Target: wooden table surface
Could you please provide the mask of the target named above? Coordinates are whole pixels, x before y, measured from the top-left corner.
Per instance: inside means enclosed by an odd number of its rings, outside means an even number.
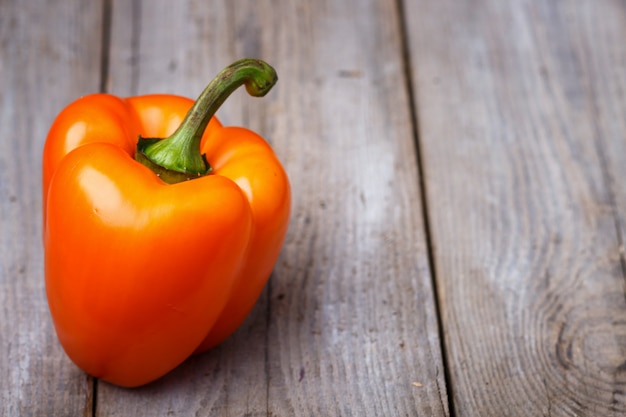
[[[46,1],[0,0],[0,416],[623,416],[626,412],[626,22],[626,3],[622,0],[436,0],[314,0]],[[54,334],[45,296],[41,234],[41,153],[47,130],[59,110],[81,95],[102,91],[124,96],[162,92],[194,97],[221,68],[241,57],[260,57],[276,67],[280,79],[273,92],[259,101],[237,91],[218,113],[226,124],[245,125],[266,137],[284,163],[293,186],[293,210],[287,240],[269,283],[246,323],[220,347],[189,360],[158,381],[137,389],[123,389],[85,375],[67,359]]]

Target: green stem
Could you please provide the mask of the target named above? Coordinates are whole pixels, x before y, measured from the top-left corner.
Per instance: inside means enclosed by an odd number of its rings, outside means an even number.
[[[268,93],[277,80],[276,71],[264,61],[251,59],[242,59],[223,69],[208,85],[196,101],[177,130],[172,135],[165,139],[139,138],[135,155],[135,159],[150,168],[166,182],[171,184],[200,177],[209,174],[211,169],[204,155],[200,153],[200,143],[204,132],[211,118],[231,93],[241,86],[245,84],[247,92],[252,96],[261,97]]]

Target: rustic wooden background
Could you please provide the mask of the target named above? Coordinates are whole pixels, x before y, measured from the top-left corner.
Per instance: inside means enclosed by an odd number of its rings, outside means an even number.
[[[160,1],[0,0],[0,416],[622,416],[626,411],[626,260],[626,2],[622,0],[306,0]],[[42,269],[40,163],[43,142],[53,118],[67,104],[82,95],[102,91],[124,96],[161,92],[195,97],[218,70],[240,57],[264,58],[278,69],[280,80],[274,90],[259,102],[238,91],[218,113],[226,124],[246,125],[266,137],[288,169],[294,192],[293,214],[285,247],[265,292],[244,326],[220,348],[189,360],[162,380],[135,390],[122,389],[86,376],[67,359],[56,339],[47,310]]]

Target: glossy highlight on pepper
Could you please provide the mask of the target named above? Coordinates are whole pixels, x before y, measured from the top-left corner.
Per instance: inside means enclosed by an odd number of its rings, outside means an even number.
[[[70,104],[54,119],[43,152],[43,214],[46,293],[56,333],[67,355],[86,373],[118,385],[132,387],[146,384],[166,374],[192,354],[202,352],[222,342],[238,328],[255,304],[276,262],[286,234],[291,204],[290,185],[285,171],[267,141],[244,127],[224,127],[213,114],[231,92],[243,84],[251,95],[262,96],[277,82],[274,70],[261,60],[239,60],[218,74],[196,102],[179,96],[155,95],[121,98],[105,94],[88,95]]]

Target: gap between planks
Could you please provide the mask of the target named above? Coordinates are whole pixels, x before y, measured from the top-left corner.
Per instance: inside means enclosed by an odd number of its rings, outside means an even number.
[[[447,396],[447,405],[450,416],[455,416],[453,388],[450,375],[447,349],[440,305],[439,290],[437,280],[437,271],[433,251],[433,244],[428,202],[422,151],[419,132],[418,110],[415,97],[415,82],[412,75],[411,54],[409,46],[409,36],[405,15],[404,0],[397,0],[397,10],[400,29],[400,36],[405,88],[407,92],[411,122],[411,128],[415,150],[416,163],[418,176],[417,181],[419,195],[421,200],[425,239],[426,243],[428,268],[430,273],[434,304],[436,312],[436,321],[442,360]],[[438,387],[439,395],[444,411],[446,407],[441,395],[440,387]]]

